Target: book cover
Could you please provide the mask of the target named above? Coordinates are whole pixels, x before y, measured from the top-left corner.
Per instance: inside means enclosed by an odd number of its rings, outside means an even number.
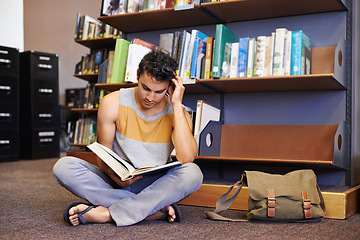
[[[114,56],[112,65],[110,65],[111,61],[108,65],[112,67],[111,72],[111,74],[110,79],[108,75],[108,81],[111,83],[123,83],[125,78],[126,62],[128,55],[128,53],[130,42],[124,39],[120,38],[116,39],[116,40]],[[108,73],[109,71],[111,69],[108,69]]]
[[[189,32],[184,29],[183,31],[182,29],[179,40],[179,45],[178,49],[177,58],[176,60],[178,64],[178,73],[177,73],[180,77],[181,68],[182,64],[182,60],[184,52],[185,44],[186,46],[186,41],[188,34],[190,34]]]
[[[77,13],[76,20],[75,33],[74,38],[75,40],[79,39],[80,30],[81,18],[82,17],[81,13]]]
[[[247,67],[247,71],[246,76],[249,77],[254,77],[254,67],[255,63],[256,45],[256,39],[254,38],[249,38],[248,46],[248,50]]]
[[[308,49],[308,51],[311,51],[311,41],[309,37],[301,30],[297,31],[293,31],[292,38],[292,43],[291,70],[291,75],[301,75],[305,74],[305,49]]]
[[[273,75],[276,76],[283,76],[284,74],[284,62],[285,48],[287,32],[288,30],[285,28],[279,28],[275,30],[275,43],[274,50],[273,69]]]
[[[159,48],[163,50],[169,54],[171,57],[173,53],[173,49],[174,33],[172,32],[170,33],[164,33],[160,34],[159,44]]]
[[[255,75],[256,77],[260,77],[264,76],[265,65],[266,49],[266,36],[258,36],[256,42],[256,47],[255,64],[254,69],[255,67]]]
[[[184,59],[183,77],[182,77],[185,82],[186,82],[187,79],[190,79],[190,73],[192,61],[192,57],[194,50],[194,45],[198,30],[194,29],[191,32],[191,36],[187,51]]]
[[[238,77],[242,78],[247,76],[247,66],[248,50],[248,46],[249,38],[247,37],[242,37],[244,38],[239,38],[239,50],[238,69]]]
[[[210,104],[203,100],[198,100],[197,102],[196,113],[194,131],[194,136],[198,144],[199,142],[199,136],[201,132],[205,127],[208,123],[208,122],[212,120],[215,121],[220,121],[220,116],[221,112],[220,108],[214,106]]]
[[[161,171],[165,171],[169,169],[177,166],[181,166],[181,163],[177,161],[168,163],[164,165],[151,167],[137,168],[137,169],[129,162],[121,158],[114,152],[110,149],[102,145],[97,142],[95,142],[87,147],[93,152],[100,158],[120,177],[122,181],[128,180],[138,175],[142,175],[151,174]]]
[[[190,71],[190,77],[193,78],[197,78],[197,69],[198,67],[201,68],[201,65],[198,65],[198,57],[200,54],[204,54],[205,56],[206,50],[206,41],[208,37],[207,35],[200,31],[197,31],[196,34],[194,41],[192,58],[191,62]]]
[[[172,34],[174,34],[172,48],[172,52],[171,56],[174,60],[178,62],[177,59],[179,46],[179,42],[181,34],[181,31],[176,31]]]
[[[236,43],[232,43],[231,52],[230,69],[230,78],[237,78],[238,76],[238,69],[239,51],[239,42],[234,42]]]
[[[130,44],[129,46],[127,59],[126,63],[125,82],[137,82],[137,72],[138,66],[140,62],[145,55],[151,51],[149,48],[145,47],[142,45],[134,44]]]
[[[229,78],[230,74],[230,67],[232,43],[226,43],[225,46],[224,55],[221,67],[221,78]]]
[[[223,24],[217,24],[216,26],[215,41],[216,39],[214,46],[214,54],[212,72],[212,76],[215,78],[219,78],[221,77],[223,61],[224,59],[224,55],[226,43],[232,43],[237,41],[237,38],[235,34]]]
[[[206,50],[205,57],[204,75],[203,79],[210,79],[211,75],[212,65],[213,47],[214,38],[212,37],[208,37],[207,40]]]
[[[86,40],[88,37],[90,25],[91,22],[96,23],[98,23],[98,21],[93,18],[89,17],[91,16],[85,15],[84,16],[84,22],[82,36],[82,40]]]
[[[185,34],[184,38],[183,45],[180,57],[179,72],[179,76],[183,79],[184,79],[185,73],[186,57],[189,50],[189,46],[191,37],[191,33],[190,33],[186,31]]]

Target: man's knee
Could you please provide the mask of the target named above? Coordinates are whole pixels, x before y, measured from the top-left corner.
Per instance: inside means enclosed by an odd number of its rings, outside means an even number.
[[[196,188],[196,190],[200,188],[203,181],[203,175],[199,167],[194,163],[187,163],[183,165],[185,171],[185,175],[183,181],[184,181],[183,183],[187,185],[192,185],[195,190]]]
[[[53,167],[53,173],[57,181],[63,182],[64,181],[70,177],[72,171],[71,171],[77,163],[80,159],[74,157],[68,156],[64,157],[63,157],[58,160]]]

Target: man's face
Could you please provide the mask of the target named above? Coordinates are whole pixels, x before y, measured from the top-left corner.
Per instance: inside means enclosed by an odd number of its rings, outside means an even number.
[[[146,70],[139,78],[138,81],[138,99],[141,106],[148,109],[153,107],[155,106],[163,100],[167,91],[170,82],[166,81],[162,82],[158,81],[154,78],[147,74]]]

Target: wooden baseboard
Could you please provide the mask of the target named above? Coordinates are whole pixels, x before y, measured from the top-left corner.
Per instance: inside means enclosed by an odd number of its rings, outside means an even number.
[[[347,191],[342,193],[328,192],[322,192],[325,201],[326,211],[325,218],[342,219],[346,219],[360,210],[360,185],[352,188]],[[218,198],[228,190],[230,186],[222,185],[207,184],[203,184],[199,190],[185,199],[178,204],[195,206],[210,207],[215,208],[216,202]],[[248,210],[248,187],[243,187],[240,192],[238,196],[232,204],[229,209],[240,210]]]
[[[68,156],[72,156],[77,157],[81,159],[85,160],[93,164],[97,164],[97,157],[93,152],[77,151],[67,151],[66,154]]]

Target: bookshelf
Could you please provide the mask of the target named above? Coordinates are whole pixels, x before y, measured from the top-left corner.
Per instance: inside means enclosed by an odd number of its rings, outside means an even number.
[[[262,0],[245,1],[241,0],[230,0],[218,2],[195,4],[193,8],[185,10],[177,10],[173,8],[111,16],[100,16],[99,20],[119,29],[125,34],[130,35],[146,33],[144,35],[158,34],[154,31],[163,31],[167,29],[171,29],[209,25],[261,20],[270,21],[275,18],[305,16],[338,12],[349,12],[348,2],[344,0],[322,0],[314,1],[310,0],[298,1],[276,0],[272,1]],[[352,89],[348,84],[349,80],[345,73],[348,67],[348,63],[338,64],[348,59],[347,48],[348,43],[340,41],[338,46],[313,47],[313,70],[311,75],[291,76],[214,79],[198,79],[195,84],[186,85],[186,95],[195,95],[220,94],[221,104],[236,105],[230,101],[235,94],[250,96],[249,94],[270,93],[272,97],[276,95],[283,96],[279,92],[286,93],[288,97],[291,92],[304,92],[311,94],[314,99],[325,92],[334,95],[346,95]],[[263,161],[258,159],[250,162],[268,165],[298,165],[319,168],[324,165],[331,166],[333,162],[303,161],[285,161],[281,162],[273,160]],[[110,91],[114,91],[123,88],[135,86],[135,83],[123,83],[119,84],[96,84],[97,87]],[[222,165],[221,160],[244,163],[249,161],[245,159],[229,158],[219,158],[199,156],[198,160],[202,161],[221,162],[216,165]],[[107,43],[95,39],[78,41],[78,43],[88,47],[106,46]],[[237,121],[227,118],[233,116],[225,105],[224,110],[225,122],[232,124]],[[344,101],[346,110],[342,112],[345,120],[349,120],[348,112],[351,111],[349,104],[351,98]],[[346,179],[346,184],[350,184],[348,173],[344,173]],[[329,57],[322,58],[322,52],[327,53]],[[286,116],[284,122],[288,121],[291,117]],[[344,141],[350,141],[349,137]]]

